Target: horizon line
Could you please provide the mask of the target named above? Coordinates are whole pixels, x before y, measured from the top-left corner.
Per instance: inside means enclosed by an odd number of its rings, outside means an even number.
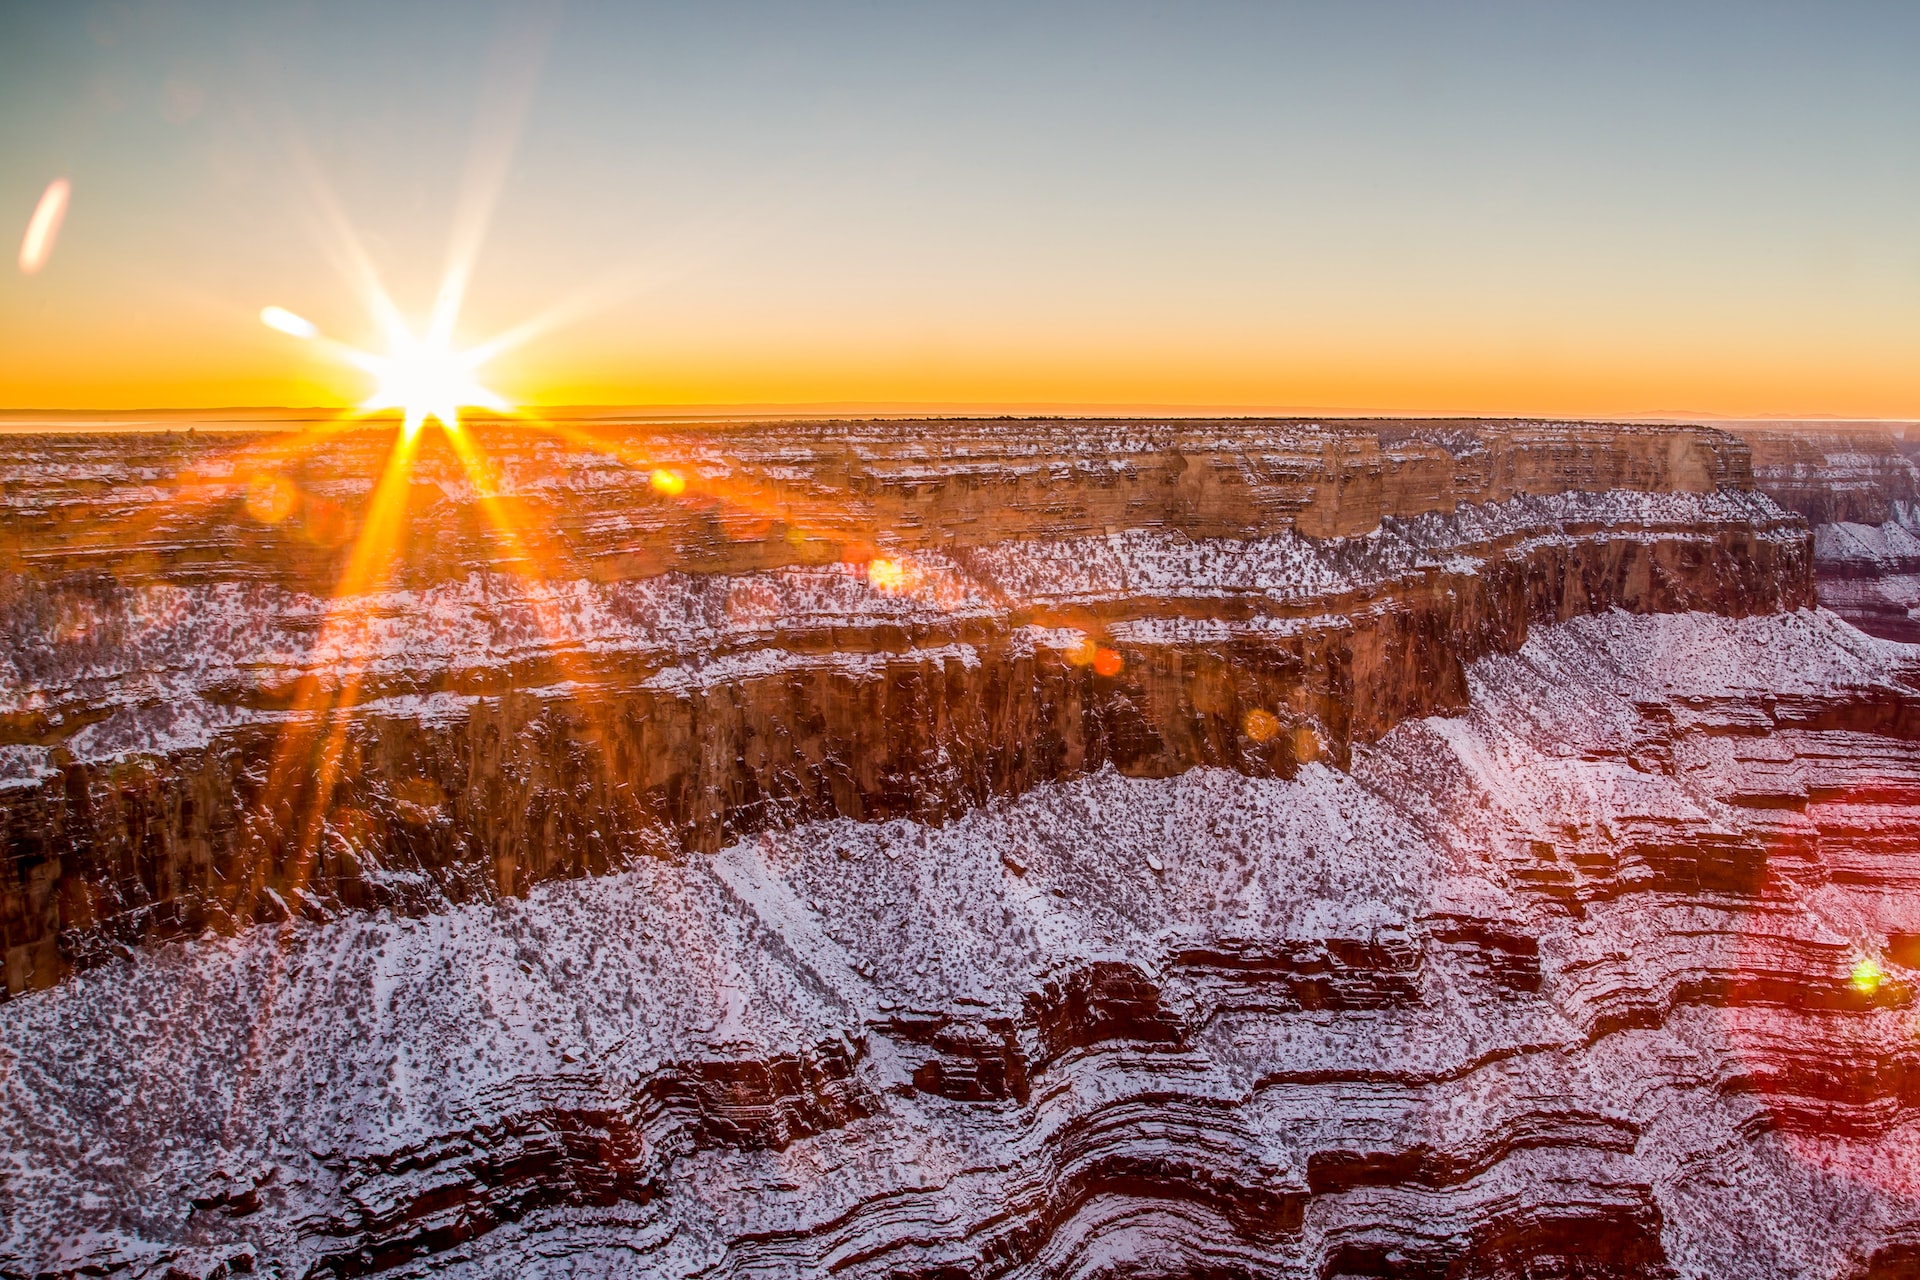
[[[1228,418],[1329,418],[1355,420],[1521,420],[1647,424],[1771,423],[1785,425],[1916,425],[1920,418],[1853,416],[1813,413],[1733,414],[1694,410],[1656,409],[1614,414],[1549,414],[1522,412],[1398,411],[1366,406],[1232,404],[1185,402],[1016,401],[851,401],[574,404],[527,406],[524,414],[479,411],[462,415],[464,420],[488,424],[510,423],[517,417],[624,418],[650,422],[870,418],[884,419],[1073,417],[1090,420]],[[350,407],[313,405],[209,405],[124,408],[0,408],[0,430],[166,428],[182,424],[238,427],[351,416]],[[394,414],[366,415],[367,425],[376,426]]]

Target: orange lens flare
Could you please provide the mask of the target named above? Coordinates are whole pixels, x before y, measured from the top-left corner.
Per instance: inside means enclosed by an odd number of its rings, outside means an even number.
[[[911,590],[917,576],[910,565],[898,559],[881,557],[869,561],[866,571],[869,584],[875,589],[887,593],[901,593]]]
[[[1092,662],[1095,673],[1103,677],[1113,677],[1120,673],[1124,665],[1124,660],[1119,652],[1111,648],[1101,647],[1096,649]]]
[[[298,501],[298,494],[292,483],[282,476],[264,473],[255,475],[248,483],[245,501],[246,510],[251,517],[264,524],[275,525],[286,519],[294,510]]]
[[[1253,742],[1263,744],[1269,742],[1277,736],[1281,727],[1279,719],[1272,713],[1263,709],[1255,709],[1248,712],[1244,718],[1242,727],[1245,734]]]
[[[687,485],[686,477],[679,472],[664,468],[655,468],[649,474],[649,485],[655,491],[667,497],[678,497],[686,491]]]

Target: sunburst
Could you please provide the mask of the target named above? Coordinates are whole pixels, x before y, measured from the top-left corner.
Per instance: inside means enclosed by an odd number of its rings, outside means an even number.
[[[449,335],[450,325],[435,322],[423,337],[416,335],[396,319],[388,319],[387,352],[379,355],[324,338],[311,322],[279,306],[269,306],[260,312],[263,323],[290,336],[325,343],[336,355],[375,378],[375,392],[359,406],[364,413],[400,410],[406,434],[410,436],[431,418],[451,430],[457,428],[461,410],[478,408],[504,413],[512,408],[504,398],[481,383],[478,371],[497,348],[492,345],[462,350],[454,348]]]
[[[514,405],[480,378],[489,361],[537,337],[571,314],[564,306],[472,347],[453,339],[478,240],[458,235],[437,297],[423,328],[404,319],[345,219],[327,197],[319,204],[384,348],[377,352],[334,340],[301,315],[275,305],[259,312],[263,324],[369,376],[372,392],[332,430],[346,430],[348,420],[397,411],[403,418],[384,469],[359,516],[357,532],[326,606],[316,648],[346,655],[344,666],[332,672],[316,667],[300,679],[259,805],[260,855],[285,867],[287,881],[302,892],[333,814],[333,790],[350,763],[348,738],[374,652],[362,633],[408,549],[407,512],[426,421],[435,420],[491,529],[503,565],[515,576],[532,622],[544,635],[562,687],[594,687],[563,600],[551,589],[550,575],[578,576],[566,539],[550,536],[537,511],[518,501],[462,412],[480,409],[638,470],[651,491],[666,501],[735,512],[809,536],[817,529],[862,565],[872,590],[939,601],[951,593],[948,574],[896,550],[885,555],[861,537],[848,538],[844,514],[832,499],[805,497],[741,474],[708,475],[682,457],[666,456],[618,431],[599,432]],[[267,524],[285,518],[299,497],[278,473],[263,475],[249,490],[249,514]],[[605,750],[620,737],[604,705],[587,698],[579,706],[585,737]],[[287,455],[303,453],[324,437],[317,431],[289,444]]]

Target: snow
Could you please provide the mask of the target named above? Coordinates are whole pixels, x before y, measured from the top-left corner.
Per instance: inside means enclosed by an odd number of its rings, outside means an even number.
[[[801,670],[820,669],[861,679],[901,664],[928,664],[943,665],[951,660],[971,669],[980,666],[978,651],[971,645],[950,644],[932,647],[869,653],[800,653],[783,650],[760,649],[738,654],[724,655],[695,666],[677,666],[664,669],[643,682],[641,687],[680,693]]]
[[[1891,520],[1877,526],[1845,522],[1818,525],[1814,531],[1815,560],[1820,567],[1855,566],[1870,567],[1884,573],[1893,572],[1904,566],[1920,566],[1920,519],[1910,516],[1905,523]]]
[[[1060,605],[1089,604],[1121,596],[1184,598],[1257,597],[1270,604],[1296,605],[1343,594],[1362,594],[1388,581],[1433,571],[1474,576],[1482,570],[1486,548],[1523,553],[1530,547],[1600,528],[1615,535],[1706,540],[1725,525],[1758,527],[1761,536],[1796,541],[1804,535],[1792,518],[1761,494],[1728,490],[1702,494],[1620,491],[1516,497],[1505,502],[1462,506],[1452,512],[1384,520],[1375,536],[1315,540],[1290,531],[1249,539],[1195,539],[1177,531],[1129,529],[1098,537],[1007,542],[964,552],[957,558],[1009,600]]]

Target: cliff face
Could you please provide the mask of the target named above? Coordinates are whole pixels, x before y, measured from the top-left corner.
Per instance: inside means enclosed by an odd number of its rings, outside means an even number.
[[[1920,649],[1866,636],[1813,604],[1814,536],[1761,491],[1741,441],[1715,432],[1516,424],[1109,424],[935,423],[612,433],[587,440],[476,432],[482,469],[423,445],[390,567],[354,561],[389,440],[348,434],[296,465],[269,440],[7,440],[4,742],[9,1002],[0,1005],[0,1274],[1136,1276],[1897,1276],[1920,1255],[1912,999],[1920,957]]]
[[[1736,616],[1811,603],[1808,545],[1801,523],[1752,491],[1739,443],[1711,432],[1535,427],[940,423],[937,446],[895,424],[612,436],[557,445],[525,433],[480,435],[485,476],[445,449],[423,451],[406,477],[409,510],[391,569],[341,599],[317,585],[353,573],[352,546],[392,436],[336,436],[319,462],[285,466],[282,442],[99,437],[18,444],[6,469],[10,552],[20,570],[0,608],[10,667],[0,698],[0,816],[10,873],[0,887],[8,991],[44,985],[117,947],[347,907],[422,911],[507,893],[826,817],[944,821],[992,799],[1111,765],[1130,776],[1170,776],[1202,764],[1284,776],[1317,757],[1340,763],[1403,718],[1463,707],[1465,663],[1522,644],[1531,625],[1617,607],[1639,612],[1705,608]]]
[[[1822,602],[1870,634],[1911,642],[1920,641],[1920,438],[1907,427],[1835,427],[1820,429],[1753,429],[1742,433],[1752,450],[1756,485],[1784,507],[1805,517],[1814,528],[1816,569]]]

